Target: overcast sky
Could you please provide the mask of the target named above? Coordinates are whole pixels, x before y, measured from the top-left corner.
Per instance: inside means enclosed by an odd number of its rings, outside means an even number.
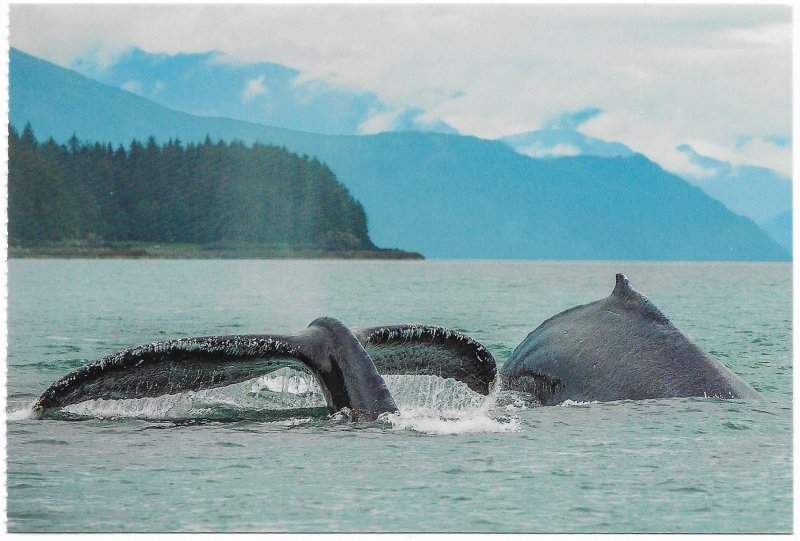
[[[767,166],[789,176],[791,171],[791,96],[792,42],[791,13],[789,6],[699,5],[370,5],[86,5],[14,5],[11,9],[10,44],[16,48],[67,67],[75,58],[93,56],[101,65],[132,46],[156,53],[221,51],[227,61],[269,61],[300,69],[303,79],[321,79],[340,86],[371,91],[397,108],[420,107],[432,122],[443,120],[465,134],[493,138],[537,129],[563,114],[594,108],[601,110],[578,128],[585,134],[624,143],[676,172],[694,170],[686,154],[674,150],[679,144],[689,144],[698,152],[721,160]],[[363,124],[364,132],[381,131],[392,119],[384,113]]]

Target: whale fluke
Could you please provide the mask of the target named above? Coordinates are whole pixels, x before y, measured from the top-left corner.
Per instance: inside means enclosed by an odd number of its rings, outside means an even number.
[[[616,274],[616,283],[611,295],[601,300],[571,308],[548,319],[528,335],[501,368],[502,388],[530,392],[544,405],[558,404],[568,399],[575,401],[610,401],[614,400],[701,396],[724,398],[751,398],[759,396],[747,383],[681,333],[649,299],[633,289],[624,274]]]
[[[305,369],[311,372],[320,384],[329,409],[332,413],[348,407],[355,419],[373,419],[382,413],[398,411],[394,401],[371,360],[351,331],[339,321],[332,318],[318,318],[308,328],[294,335],[241,335],[188,338],[157,342],[132,348],[107,356],[77,369],[51,385],[34,404],[34,411],[41,416],[47,411],[91,399],[119,399],[153,397],[225,386],[261,376],[284,367]]]
[[[320,384],[328,409],[332,414],[347,407],[355,420],[373,420],[383,413],[397,412],[397,407],[380,374],[427,374],[462,381],[478,392],[487,394],[497,371],[492,355],[480,344],[462,333],[442,327],[418,325],[383,326],[356,330],[357,335],[335,318],[323,317],[314,321],[304,330],[292,335],[257,334],[187,338],[156,342],[127,349],[107,356],[74,370],[48,387],[32,407],[39,418],[52,410],[92,399],[123,399],[152,397],[226,386],[255,378],[285,367],[309,370]]]
[[[360,340],[381,374],[385,375],[406,374],[432,375],[444,378],[451,378],[462,382],[475,392],[488,395],[497,371],[495,359],[483,345],[463,333],[443,327],[437,326],[407,324],[357,329],[353,329],[356,337]]]

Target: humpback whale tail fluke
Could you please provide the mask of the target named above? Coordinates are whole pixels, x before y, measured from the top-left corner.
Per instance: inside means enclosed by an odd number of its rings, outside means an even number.
[[[321,317],[311,323],[303,336],[309,338],[300,345],[299,349],[306,352],[312,362],[312,371],[320,384],[329,409],[333,413],[346,408],[350,409],[352,418],[356,420],[373,420],[383,413],[396,413],[398,409],[383,379],[372,360],[354,334],[339,320],[329,317]]]
[[[90,399],[122,399],[152,397],[226,386],[255,378],[285,367],[304,369],[311,372],[320,385],[330,413],[349,408],[354,419],[373,419],[385,412],[396,412],[397,408],[382,378],[359,342],[348,328],[334,318],[319,318],[302,331],[293,335],[242,335],[189,338],[157,342],[132,348],[110,355],[77,369],[49,387],[34,404],[34,411],[40,415],[49,410],[63,407]]]
[[[473,391],[485,395],[490,394],[490,387],[496,376],[497,366],[494,357],[483,345],[465,334],[445,327],[411,324],[355,329],[354,333],[364,346],[382,375],[407,374],[432,375],[444,378],[450,378],[463,382]]]
[[[388,374],[428,374],[454,378],[485,394],[495,374],[494,358],[481,345],[458,332],[443,328],[411,325],[362,329],[356,335],[340,321],[329,317],[315,319],[306,329],[292,335],[240,335],[187,338],[156,342],[127,349],[104,357],[75,370],[48,387],[34,404],[35,416],[42,417],[49,411],[92,399],[123,399],[153,397],[227,386],[259,377],[285,367],[310,371],[319,383],[331,414],[346,408],[354,420],[372,420],[384,413],[397,412],[397,407],[378,369],[386,367]]]

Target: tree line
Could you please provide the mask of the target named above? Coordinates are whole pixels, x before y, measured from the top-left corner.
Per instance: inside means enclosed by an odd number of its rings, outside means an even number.
[[[152,136],[144,144],[134,139],[127,148],[98,143],[83,143],[74,136],[63,146],[52,140],[37,142],[30,124],[20,133],[13,127],[9,127],[8,232],[10,245],[31,246],[46,241],[78,240],[96,242],[140,241],[145,242],[175,242],[201,244],[252,243],[275,246],[331,249],[375,249],[368,235],[365,211],[325,164],[314,158],[301,157],[281,147],[256,143],[248,146],[238,141],[213,143],[208,136],[204,143],[183,145],[178,139],[159,145]]]

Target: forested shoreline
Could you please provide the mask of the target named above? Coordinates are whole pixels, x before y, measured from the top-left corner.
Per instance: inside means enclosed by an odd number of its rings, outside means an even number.
[[[247,253],[247,246],[259,247],[261,257],[341,251],[351,253],[390,252],[402,256],[403,252],[378,249],[369,238],[364,208],[336,178],[332,170],[316,159],[297,155],[281,147],[255,143],[251,147],[236,141],[182,145],[180,141],[170,140],[160,146],[151,136],[146,142],[132,141],[128,148],[99,143],[83,143],[74,135],[65,146],[50,140],[40,144],[29,124],[21,132],[9,127],[8,229],[11,254],[47,255],[55,247],[65,254],[72,248],[110,248],[112,252],[135,257],[135,251],[115,249],[130,243],[142,245],[199,245],[207,248],[202,253]],[[180,248],[178,254],[200,253]]]

